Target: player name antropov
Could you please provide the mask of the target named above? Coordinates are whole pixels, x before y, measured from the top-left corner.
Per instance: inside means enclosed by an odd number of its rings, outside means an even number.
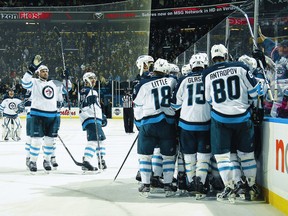
[[[212,80],[220,77],[225,76],[232,74],[237,74],[237,70],[233,68],[228,68],[228,69],[217,71],[210,74],[210,79]]]
[[[162,85],[168,85],[168,79],[166,78],[162,79],[161,79],[151,82],[152,87],[155,88]]]

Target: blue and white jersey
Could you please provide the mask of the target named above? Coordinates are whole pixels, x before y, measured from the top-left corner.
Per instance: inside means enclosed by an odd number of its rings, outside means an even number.
[[[205,97],[208,102],[212,105],[212,110],[211,117],[220,122],[225,123],[238,123],[247,121],[250,117],[249,109],[250,105],[248,101],[248,94],[253,100],[257,100],[258,93],[261,86],[256,80],[249,68],[241,62],[222,62],[214,65],[210,67],[204,71],[203,78],[205,89]]]
[[[49,81],[43,80],[36,78],[32,78],[32,75],[28,73],[25,73],[21,81],[22,83],[23,88],[24,88],[31,91],[31,101],[32,99],[31,106],[30,115],[33,116],[52,117],[56,117],[57,113],[57,102],[59,99],[59,91],[55,84],[52,80]]]
[[[210,129],[211,110],[210,106],[205,99],[204,85],[202,81],[202,72],[196,73],[195,71],[194,73],[190,73],[186,76],[180,78],[173,93],[173,97],[172,102],[173,102],[172,107],[176,109],[181,109],[179,121],[178,126],[186,130],[193,131],[206,131]]]
[[[166,76],[152,76],[151,78],[139,80],[141,81],[135,86],[133,94],[134,94],[134,107],[143,113],[139,112],[138,118],[142,118],[140,125],[160,122],[164,117],[168,123],[174,123],[174,119],[175,111],[170,107],[171,103],[172,93],[174,89],[176,84],[176,80],[174,78]]]
[[[80,92],[80,113],[79,113],[81,124],[82,122],[82,129],[85,130],[86,126],[91,123],[95,124],[95,117],[96,119],[97,124],[103,125],[102,124],[102,111],[98,94],[96,90],[92,90],[91,87],[83,87]],[[95,102],[91,104],[91,100],[91,98],[95,98],[92,101],[96,101]]]
[[[18,106],[18,105],[22,103],[22,101],[20,99],[16,98],[11,98],[7,97],[9,98],[4,99],[1,104],[0,107],[0,112],[4,113],[3,114],[3,117],[14,118],[18,117],[18,112],[17,114]]]

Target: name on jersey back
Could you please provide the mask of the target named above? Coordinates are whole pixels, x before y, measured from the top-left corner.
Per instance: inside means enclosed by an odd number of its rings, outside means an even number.
[[[237,74],[237,70],[234,68],[228,68],[228,69],[217,71],[210,74],[210,80],[211,80],[221,77],[230,75]]]
[[[155,88],[159,87],[160,86],[168,85],[168,82],[167,78],[163,78],[165,79],[159,79],[152,82],[151,83],[152,87]]]

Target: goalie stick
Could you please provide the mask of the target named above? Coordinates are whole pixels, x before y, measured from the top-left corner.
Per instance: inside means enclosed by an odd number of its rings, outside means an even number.
[[[57,135],[57,136],[61,142],[68,153],[72,159],[74,163],[78,166],[83,166],[83,163],[77,162],[67,147],[59,135]]]

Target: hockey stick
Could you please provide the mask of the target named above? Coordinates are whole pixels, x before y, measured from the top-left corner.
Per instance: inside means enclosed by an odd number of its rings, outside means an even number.
[[[101,152],[100,143],[99,136],[99,132],[97,124],[97,120],[96,111],[94,103],[92,104],[94,116],[94,121],[96,129],[96,133],[97,145],[98,149],[99,149],[97,156],[99,167],[100,170],[103,170],[101,156]],[[94,96],[93,91],[94,91],[92,85],[91,81],[90,83],[91,89],[90,88],[92,96],[92,97]]]
[[[253,44],[255,49],[259,49],[258,48],[252,29],[247,13],[246,14],[243,10],[236,6],[231,4],[230,6],[234,8],[241,13],[242,13],[246,20],[249,30],[250,33],[253,41]],[[261,61],[259,61],[260,68],[262,69],[265,83],[267,87],[267,91],[271,100],[274,101],[274,100],[270,86],[269,82],[266,75],[265,70],[263,66]]]
[[[63,72],[66,73],[66,68],[65,59],[63,45],[62,37],[59,30],[55,25],[53,30],[54,30],[58,37],[58,39],[60,43],[61,51],[63,66]],[[66,95],[68,107],[70,119],[71,117],[71,106],[69,96],[68,81],[68,77],[65,76],[66,86],[65,85],[67,93]]]
[[[116,175],[117,176],[115,176],[113,181],[115,181],[119,174],[122,169],[122,168],[126,161],[130,153],[136,142],[138,138],[139,134],[138,134],[132,144],[123,162]]]
[[[83,166],[83,163],[77,162],[67,147],[59,135],[57,135],[57,136],[61,142],[68,153],[74,162],[77,166]]]

